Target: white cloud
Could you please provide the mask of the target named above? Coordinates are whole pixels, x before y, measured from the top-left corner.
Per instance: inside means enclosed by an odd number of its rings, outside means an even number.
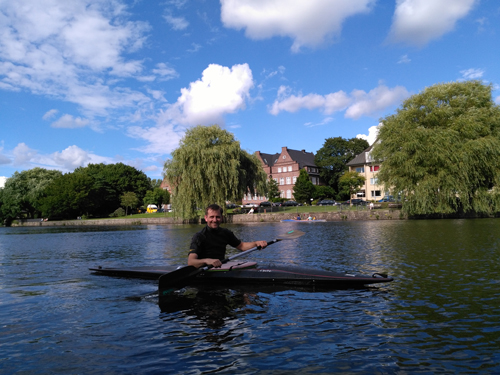
[[[48,111],[43,115],[42,119],[47,120],[49,120],[55,116],[58,112],[58,110],[56,109],[52,109]]]
[[[0,6],[0,84],[2,88],[12,90],[28,90],[35,94],[46,95],[78,104],[86,111],[102,115],[110,108],[120,108],[129,104],[138,105],[147,100],[146,96],[126,89],[104,85],[101,77],[141,77],[142,61],[128,59],[124,57],[126,53],[133,52],[144,45],[145,33],[150,27],[145,23],[128,21],[125,7],[117,1],[66,0],[18,0],[16,1],[1,1]]]
[[[357,138],[363,139],[367,140],[370,145],[372,145],[376,140],[378,136],[379,130],[382,125],[382,123],[380,123],[376,126],[373,126],[368,129],[369,135],[359,134],[355,137]]]
[[[223,125],[225,115],[245,108],[246,102],[250,95],[250,90],[254,84],[251,71],[248,64],[236,65],[230,68],[211,63],[203,72],[201,79],[191,83],[188,88],[181,88],[181,96],[177,99],[176,103],[168,104],[165,108],[157,117],[155,126],[147,127],[133,126],[128,128],[127,132],[130,137],[142,139],[148,142],[148,146],[140,151],[150,153],[166,154],[177,148],[180,140],[183,136],[186,128],[191,126],[216,124]]]
[[[79,117],[75,118],[72,115],[66,114],[62,116],[57,120],[51,124],[51,127],[58,128],[78,128],[87,126],[91,122],[87,119],[83,119]]]
[[[358,119],[362,116],[372,116],[376,115],[381,111],[385,109],[398,104],[410,95],[406,88],[401,86],[397,86],[391,89],[384,85],[379,85],[379,86],[371,90],[367,93],[362,90],[355,90],[350,94],[354,99],[354,103],[350,105],[345,114],[346,118]]]
[[[223,115],[236,112],[241,109],[245,108],[246,99],[249,98],[249,91],[254,85],[252,74],[248,64],[235,65],[230,68],[215,64],[211,64],[203,71],[201,79],[191,83],[188,88],[181,88],[181,94],[176,103],[166,111],[167,117],[171,116],[171,119],[188,126],[200,125],[207,125],[214,123],[223,121]]]
[[[165,15],[164,18],[167,22],[172,28],[174,30],[182,30],[186,29],[189,25],[189,23],[185,18],[181,17],[174,17],[170,15]]]
[[[331,117],[325,117],[322,121],[318,123],[314,123],[310,122],[304,124],[304,126],[308,127],[312,127],[321,126],[325,125],[333,121],[333,118]]]
[[[323,96],[318,94],[310,94],[303,96],[302,94],[294,95],[289,94],[290,90],[287,86],[281,86],[278,91],[278,98],[272,105],[269,110],[271,114],[276,115],[283,111],[294,113],[303,108],[311,110],[315,109],[319,109],[326,114],[328,114],[345,109],[352,101],[344,91],[340,91]]]
[[[461,75],[462,73],[462,78],[466,80],[472,80],[482,78],[482,77],[484,74],[484,70],[482,69],[476,69],[473,68],[469,69],[460,71]]]
[[[340,0],[268,0],[264,1],[246,0],[221,0],[221,20],[225,27],[237,29],[245,29],[246,36],[252,39],[265,39],[277,36],[289,37],[293,39],[292,51],[297,52],[303,47],[317,47],[329,39],[339,38],[344,20],[351,16],[369,12],[376,0],[352,0],[348,1]]]
[[[495,103],[499,105],[500,105],[500,96],[497,96],[495,99]]]
[[[156,64],[157,69],[153,69],[153,73],[157,75],[161,76],[161,80],[169,80],[178,77],[178,74],[175,69],[171,67],[165,63],[160,63]]]
[[[362,116],[373,116],[384,109],[399,103],[402,100],[409,96],[408,90],[401,86],[397,86],[391,89],[383,85],[379,86],[367,93],[362,90],[353,90],[350,96],[343,91],[340,91],[323,96],[318,94],[298,95],[292,95],[288,87],[282,86],[279,88],[277,98],[269,109],[270,114],[276,115],[283,111],[294,113],[301,109],[305,108],[311,110],[317,109],[326,114],[331,114],[339,111],[346,110],[345,117],[357,119]]]
[[[88,152],[85,151],[75,145],[71,145],[61,152],[56,152],[50,155],[55,164],[61,167],[66,170],[70,170],[71,171],[78,167],[85,166],[90,163],[92,159]]]
[[[401,56],[400,61],[399,59],[398,64],[404,63],[408,63],[411,62],[411,59],[408,58],[408,55],[404,54],[406,55]]]
[[[395,12],[393,18],[393,22],[389,36],[389,40],[393,42],[401,42],[419,46],[422,46],[433,40],[438,38],[454,29],[456,22],[467,15],[478,1],[471,0],[397,0]]]
[[[38,153],[36,150],[30,148],[24,143],[19,143],[13,150],[13,154],[14,158],[13,163],[14,166],[23,166],[28,164],[34,160]]]
[[[7,179],[8,178],[4,176],[0,176],[0,188],[3,188],[5,185]]]

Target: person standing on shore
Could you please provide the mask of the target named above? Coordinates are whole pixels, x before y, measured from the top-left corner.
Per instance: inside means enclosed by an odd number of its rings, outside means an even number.
[[[203,229],[195,234],[192,239],[188,256],[188,265],[198,268],[203,266],[210,265],[216,268],[222,265],[221,260],[225,259],[226,246],[229,245],[241,251],[245,251],[256,247],[265,248],[267,245],[267,241],[260,241],[244,242],[237,238],[231,230],[220,227],[222,220],[222,208],[216,204],[212,204],[207,207],[205,211],[205,220],[207,224]]]

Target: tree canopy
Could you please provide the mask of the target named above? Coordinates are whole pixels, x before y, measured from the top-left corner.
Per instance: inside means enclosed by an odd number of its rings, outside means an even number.
[[[312,183],[306,170],[304,168],[300,170],[299,175],[294,186],[294,198],[297,202],[310,204],[310,200],[314,195],[316,191],[315,187]]]
[[[62,172],[40,168],[33,168],[33,169],[20,172],[15,172],[13,176],[7,179],[6,183],[3,189],[2,200],[0,212],[0,217],[2,221],[6,219],[9,221],[15,218],[23,215],[29,218],[41,217],[41,207],[40,200],[43,195],[45,188],[55,179],[62,175]]]
[[[341,137],[337,137],[333,138],[327,138],[324,143],[322,148],[316,153],[315,159],[315,163],[320,169],[320,176],[327,185],[333,188],[336,193],[340,192],[338,184],[339,178],[349,169],[346,165],[349,161],[369,147],[369,143],[366,140],[358,138],[345,139]]]
[[[499,190],[500,184],[500,108],[492,100],[491,85],[486,85],[479,81],[467,81],[438,84],[430,87],[406,100],[396,113],[385,118],[379,132],[379,138],[372,151],[372,157],[382,162],[378,177],[379,181],[395,194],[402,194],[404,212],[414,215],[439,213],[444,214],[449,213],[473,211],[480,213],[498,212],[500,208]]]
[[[360,191],[365,182],[365,177],[354,171],[350,171],[352,172],[347,172],[342,175],[339,180],[339,185],[340,193],[346,195],[350,197]],[[352,201],[351,204],[352,206]]]
[[[236,141],[233,134],[221,128],[217,125],[207,126],[199,126],[189,129],[181,141],[179,146],[172,154],[172,158],[165,163],[164,172],[166,178],[172,188],[172,207],[176,215],[185,218],[193,218],[196,214],[196,208],[204,208],[213,202],[225,208],[225,201],[237,201],[248,192],[254,194],[256,190],[265,193],[266,189],[265,185],[267,177],[257,157],[248,153],[240,148],[240,143]]]

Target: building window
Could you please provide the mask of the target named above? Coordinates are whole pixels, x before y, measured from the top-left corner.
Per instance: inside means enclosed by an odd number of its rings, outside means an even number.
[[[280,185],[284,185],[284,178],[280,178]]]
[[[365,190],[362,190],[357,193],[357,197],[360,197],[361,198],[365,197]]]
[[[286,183],[287,185],[291,184],[291,178],[290,177],[286,177]]]
[[[373,185],[378,185],[378,178],[370,178],[370,184]]]
[[[280,166],[278,169],[278,173],[281,173],[282,172],[282,168]]]
[[[380,166],[376,165],[377,166],[370,166],[370,172],[375,172],[379,170]]]
[[[281,198],[285,198],[285,191],[280,191],[280,196]]]
[[[364,173],[364,167],[357,167],[356,170],[357,173]]]
[[[295,184],[297,180],[297,176],[294,176],[293,179],[293,184]]]
[[[286,197],[286,198],[291,199],[292,197],[291,190],[287,190]]]
[[[371,194],[372,198],[381,197],[381,191],[379,190],[375,191],[371,191]]]
[[[274,178],[274,180],[277,184],[278,182],[278,178]]]
[[[292,166],[288,166],[288,171],[291,172],[292,172]]]

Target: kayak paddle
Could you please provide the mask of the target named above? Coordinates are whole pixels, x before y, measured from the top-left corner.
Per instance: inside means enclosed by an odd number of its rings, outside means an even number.
[[[189,280],[196,275],[213,267],[212,265],[198,268],[191,266],[186,266],[160,276],[158,287],[160,297],[162,294],[168,294],[173,288],[181,288],[188,284]],[[304,232],[296,230],[292,230],[271,241],[267,241],[267,246],[283,240],[289,240],[298,238],[305,234]],[[260,249],[260,247],[256,247],[242,252],[220,261],[224,264],[232,260],[250,253],[256,250]]]

